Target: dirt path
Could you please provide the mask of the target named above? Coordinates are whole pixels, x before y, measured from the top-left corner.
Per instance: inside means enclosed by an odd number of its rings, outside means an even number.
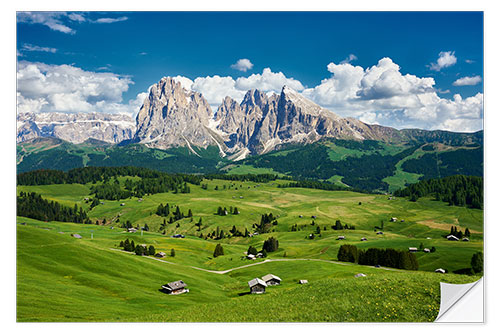
[[[294,259],[267,259],[261,262],[254,263],[241,266],[222,271],[210,270],[194,266],[186,266],[188,267],[202,271],[210,273],[219,274],[224,274],[240,269],[263,264],[271,262],[290,261],[314,261],[323,262],[341,265],[347,266],[351,266],[355,264],[353,264],[342,262],[334,261],[323,259],[313,259],[298,258]],[[174,265],[183,266],[183,265],[176,263],[169,262],[158,258],[146,256],[144,257],[146,258],[158,261],[165,263]],[[118,249],[110,248],[110,250],[118,251],[122,253],[131,254],[136,254],[132,252],[128,252]],[[398,269],[394,269],[385,267],[380,267],[379,269],[387,270],[392,271],[399,271]],[[371,267],[370,265],[365,267]]]

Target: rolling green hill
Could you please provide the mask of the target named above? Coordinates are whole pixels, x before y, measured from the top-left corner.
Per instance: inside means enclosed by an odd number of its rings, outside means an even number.
[[[475,281],[479,276],[458,275],[451,272],[469,268],[472,255],[483,249],[483,210],[456,206],[424,197],[415,202],[379,194],[366,194],[349,191],[327,191],[304,188],[279,188],[285,179],[262,183],[236,180],[205,179],[198,185],[191,184],[189,193],[170,191],[116,201],[107,200],[91,209],[87,200],[92,184],[18,185],[17,192],[36,192],[44,198],[68,207],[83,207],[93,223],[45,222],[22,217],[17,217],[17,305],[18,321],[329,321],[433,321],[439,308],[439,282],[464,283]],[[407,251],[408,247],[436,247],[433,253],[416,252],[420,271],[406,271],[359,265],[337,261],[338,248],[343,244],[352,244],[362,249],[374,248],[391,248]],[[247,281],[270,273],[281,276],[282,286],[268,288],[265,295],[249,295]],[[144,257],[120,250],[118,244],[126,239],[133,240],[135,244],[153,245],[156,250],[168,254],[163,258]],[[265,212],[278,217],[268,232],[248,237],[232,237],[230,229],[253,232]],[[268,237],[279,239],[279,249],[256,261],[246,259],[245,253],[250,245],[260,250]],[[156,214],[158,206],[167,203],[185,213],[190,209],[194,217],[186,217],[170,224],[166,218]],[[177,296],[167,295],[159,291],[162,284],[181,279],[188,284],[189,293]],[[445,237],[452,226],[461,230],[470,229],[470,242],[450,242]],[[223,216],[215,214],[219,206],[237,208],[240,214]],[[149,226],[149,231],[128,233],[122,225],[127,221],[135,227]],[[139,180],[137,176],[121,176],[116,178],[122,188],[129,179]],[[223,245],[224,255],[214,258],[213,254],[216,244]],[[349,230],[333,230],[337,220],[350,226]],[[220,240],[206,236],[223,230],[225,236]],[[435,274],[435,268],[445,268],[449,274]],[[258,311],[269,304],[277,305],[266,311]],[[298,279],[306,279],[310,284],[298,285]],[[171,238],[176,233],[184,234],[185,238]],[[82,235],[81,240],[70,236],[75,233]],[[364,273],[367,277],[355,278],[357,273]],[[173,248],[176,257],[169,256]],[[398,222],[389,222],[395,216]],[[346,240],[337,240],[341,234]]]

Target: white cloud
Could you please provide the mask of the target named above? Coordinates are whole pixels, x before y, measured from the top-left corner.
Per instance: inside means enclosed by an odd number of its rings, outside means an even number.
[[[340,64],[351,63],[351,62],[356,60],[358,59],[356,55],[352,54],[349,54],[349,56],[347,58],[340,62]]]
[[[475,61],[474,60],[466,59],[465,62],[469,64],[475,63]]]
[[[431,63],[429,66],[430,69],[435,71],[439,71],[443,68],[449,67],[454,65],[457,61],[457,59],[454,54],[456,52],[452,51],[447,51],[445,52],[443,51],[439,53],[439,57],[437,61],[437,63]]]
[[[186,77],[178,75],[179,76],[172,77],[172,79],[182,84],[180,85],[187,90],[192,90],[193,81],[190,79]]]
[[[128,20],[128,17],[122,16],[124,17],[112,18],[100,18],[94,21],[96,23],[104,23],[104,24],[120,22],[123,21]]]
[[[477,84],[481,82],[482,80],[481,76],[477,75],[478,76],[468,77],[468,76],[461,78],[458,79],[454,82],[453,83],[454,86],[472,86]]]
[[[83,22],[87,20],[86,19],[83,15],[84,14],[72,13],[68,15],[68,18],[73,21],[79,22]]]
[[[483,94],[479,93],[463,100],[458,94],[451,99],[440,98],[437,94],[434,78],[420,78],[414,75],[401,73],[400,67],[389,58],[383,58],[374,66],[364,69],[359,66],[354,66],[348,63],[340,64],[330,63],[327,67],[332,76],[323,80],[315,87],[303,90],[302,94],[306,97],[344,117],[353,117],[369,123],[379,124],[401,128],[407,128],[444,129],[456,131],[473,131],[482,129]]]
[[[196,78],[193,82],[191,79],[181,76],[176,76],[173,79],[181,83],[184,88],[199,92],[205,97],[213,109],[217,108],[227,95],[240,103],[247,91],[251,89],[257,89],[267,93],[279,93],[285,84],[295,90],[300,91],[304,89],[303,85],[299,81],[292,78],[288,78],[281,72],[275,73],[269,68],[265,68],[261,74],[253,74],[248,77],[238,77],[236,80],[229,76],[223,77],[218,75]]]
[[[229,76],[223,77],[216,75],[215,76],[199,77],[195,79],[191,87],[192,90],[199,92],[204,96],[212,107],[214,109],[218,107],[226,96],[229,96],[236,100],[241,101],[246,91],[243,91],[236,88],[236,83],[234,79]]]
[[[51,30],[58,31],[69,34],[74,34],[76,31],[63,23],[63,19],[67,14],[63,12],[18,12],[17,17],[17,21],[22,23],[35,24],[41,24],[46,26],[50,28]]]
[[[239,59],[236,63],[231,65],[230,67],[237,70],[245,72],[252,69],[254,65],[253,65],[249,59],[243,58],[245,59]]]
[[[120,108],[121,112],[133,112],[133,104],[122,104],[122,94],[127,91],[132,82],[130,78],[111,73],[99,73],[87,71],[80,68],[68,65],[49,65],[41,63],[33,63],[23,61],[19,63],[17,75],[18,111],[23,112],[57,111],[62,112],[102,112]],[[126,105],[124,109],[121,105]]]
[[[235,86],[238,90],[242,90],[246,91],[252,89],[258,89],[267,92],[272,91],[276,92],[280,92],[283,86],[286,85],[295,90],[300,91],[304,89],[304,88],[300,81],[296,80],[293,78],[288,78],[281,72],[275,73],[269,68],[265,68],[261,74],[253,74],[248,77],[240,77],[236,80],[236,84]]]
[[[46,47],[42,47],[34,45],[28,44],[24,44],[22,48],[23,51],[30,51],[41,52],[56,53],[57,51],[57,49],[56,48]]]

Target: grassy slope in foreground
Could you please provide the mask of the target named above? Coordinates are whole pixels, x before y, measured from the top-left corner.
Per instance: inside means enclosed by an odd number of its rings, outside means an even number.
[[[432,321],[439,311],[439,282],[466,283],[474,281],[478,278],[451,274],[444,275],[425,272],[411,272],[391,271],[349,264],[308,261],[271,262],[236,270],[226,274],[216,274],[189,268],[190,262],[180,262],[176,265],[111,250],[108,246],[110,240],[117,242],[125,236],[121,231],[104,227],[63,223],[46,223],[20,218],[29,225],[18,225],[17,252],[17,321],[232,321]],[[246,282],[253,277],[261,276],[271,272],[283,278],[283,285],[267,289],[266,295],[248,295]],[[190,293],[177,296],[165,295],[158,290],[162,283],[182,278],[188,285]],[[70,237],[69,232],[59,233],[60,228],[87,235],[81,240]],[[149,244],[156,239],[165,238],[158,235],[149,235],[143,240]],[[299,278],[309,279],[310,284],[303,286],[296,283]],[[96,233],[93,241],[87,236],[90,228]],[[365,272],[366,278],[354,278],[353,274]]]

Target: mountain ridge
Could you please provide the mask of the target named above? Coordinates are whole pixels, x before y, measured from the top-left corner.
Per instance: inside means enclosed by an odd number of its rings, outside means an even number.
[[[342,118],[330,110],[320,106],[285,85],[279,94],[274,93],[270,94],[254,89],[248,90],[240,103],[230,97],[226,96],[214,114],[203,94],[182,88],[181,83],[170,77],[165,77],[151,87],[148,95],[134,120],[124,115],[93,114],[63,114],[59,113],[47,114],[22,113],[17,115],[17,141],[21,142],[38,137],[55,137],[74,143],[81,143],[91,139],[122,146],[129,144],[136,143],[163,150],[179,147],[185,147],[195,155],[199,155],[193,147],[217,146],[220,156],[235,160],[241,160],[251,155],[259,155],[273,151],[289,144],[310,144],[325,138],[353,140],[373,140],[392,143],[429,142],[442,141],[449,144],[482,144],[482,131],[471,133],[462,133],[413,129],[398,130],[390,127],[373,124],[368,124],[353,118]]]

